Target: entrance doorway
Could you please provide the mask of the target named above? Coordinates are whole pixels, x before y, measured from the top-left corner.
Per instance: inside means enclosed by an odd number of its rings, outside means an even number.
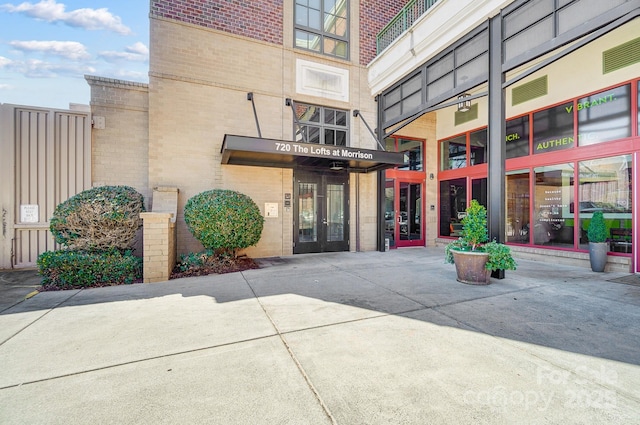
[[[296,170],[294,174],[294,254],[345,251],[349,250],[349,221],[348,216],[349,195],[348,180],[349,176],[347,172],[334,173],[326,172],[321,173],[308,171]]]
[[[385,202],[386,207],[385,212],[385,236],[389,241],[390,247],[424,246],[425,242],[424,239],[422,189],[422,183],[398,179],[386,179]]]

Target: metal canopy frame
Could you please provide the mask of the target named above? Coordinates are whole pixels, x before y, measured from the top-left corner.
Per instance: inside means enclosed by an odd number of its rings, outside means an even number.
[[[367,173],[395,167],[404,164],[404,157],[403,153],[339,146],[297,142],[226,134],[221,148],[222,164],[286,168],[300,168],[304,167],[327,171],[345,170],[356,173]]]

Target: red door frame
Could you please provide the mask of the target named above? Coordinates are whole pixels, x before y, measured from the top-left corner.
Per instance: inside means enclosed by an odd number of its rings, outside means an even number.
[[[408,137],[399,135],[389,136],[389,139],[394,139],[395,147],[395,151],[397,151],[398,139],[420,141],[422,144],[422,171],[416,171],[400,170],[396,168],[386,170],[385,175],[386,179],[392,179],[394,182],[394,228],[395,248],[399,247],[418,246],[425,246],[425,228],[424,216],[426,203],[425,198],[426,173],[425,148],[426,140],[420,138]],[[421,185],[420,204],[421,213],[420,222],[420,232],[421,238],[414,241],[404,241],[400,240],[400,227],[398,219],[400,210],[400,206],[399,191],[401,182]]]

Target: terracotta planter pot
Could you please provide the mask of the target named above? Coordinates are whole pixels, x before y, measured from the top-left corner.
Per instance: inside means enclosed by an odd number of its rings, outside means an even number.
[[[491,271],[485,269],[486,262],[488,261],[489,254],[484,252],[478,252],[460,251],[452,250],[457,274],[457,280],[463,283],[477,285],[486,285],[490,284]]]

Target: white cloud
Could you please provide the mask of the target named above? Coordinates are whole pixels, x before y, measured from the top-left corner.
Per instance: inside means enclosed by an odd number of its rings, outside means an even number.
[[[0,67],[6,71],[19,73],[29,78],[52,78],[60,76],[81,77],[85,74],[95,73],[96,69],[92,66],[76,63],[56,63],[48,62],[36,59],[32,59],[24,61],[18,60],[10,60],[0,56]]]
[[[12,62],[13,61],[5,57],[0,56],[0,68],[3,68],[11,64]]]
[[[50,53],[59,56],[72,60],[79,60],[91,58],[84,45],[78,42],[68,41],[38,41],[33,40],[29,41],[12,41],[8,44],[21,51],[32,52]]]
[[[0,8],[10,13],[21,13],[33,18],[44,20],[48,22],[60,22],[73,27],[77,27],[89,30],[105,30],[114,32],[123,35],[130,35],[132,32],[130,28],[123,24],[121,18],[112,14],[107,8],[94,9],[86,8],[76,9],[69,12],[65,12],[66,6],[53,0],[42,0],[38,3],[34,3],[24,2],[18,5],[8,4],[0,6]]]
[[[143,62],[148,61],[149,51],[146,45],[140,42],[138,42],[133,45],[126,47],[124,52],[112,51],[103,51],[98,54],[98,56],[109,62],[124,61],[132,61]]]
[[[115,78],[120,79],[133,81],[144,82],[148,82],[148,72],[143,72],[127,70],[120,69],[110,75]]]

